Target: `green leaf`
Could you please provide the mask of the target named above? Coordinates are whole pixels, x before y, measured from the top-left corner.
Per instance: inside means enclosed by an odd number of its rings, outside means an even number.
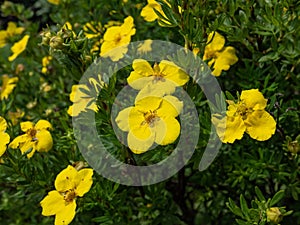
[[[257,196],[260,201],[266,201],[266,200],[264,196],[260,190],[256,185],[255,188],[255,192]]]
[[[226,203],[226,205],[234,214],[243,218],[243,214],[240,208],[235,204],[231,198],[229,198],[229,202]]]
[[[244,195],[240,195],[240,199],[241,209],[243,213],[247,219],[248,220],[250,219],[249,214],[249,209],[246,201],[244,197],[242,196]]]
[[[277,192],[273,197],[270,202],[270,206],[273,206],[281,200],[284,196],[284,190],[281,190]]]

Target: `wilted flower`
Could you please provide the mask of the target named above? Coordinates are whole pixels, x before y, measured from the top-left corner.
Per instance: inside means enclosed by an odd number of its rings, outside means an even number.
[[[26,133],[15,138],[9,145],[9,147],[16,149],[16,148],[20,148],[22,154],[27,153],[28,153],[26,157],[31,158],[35,152],[35,151],[42,152],[46,152],[50,150],[52,148],[53,144],[52,136],[48,130],[53,128],[52,127],[52,126],[48,121],[44,120],[39,120],[35,125],[31,122],[27,121],[28,122],[23,122],[20,124],[22,132],[26,132]]]
[[[92,178],[93,174],[93,169],[82,169],[78,171],[72,166],[69,165],[66,169],[62,170],[57,176],[55,182],[55,190],[49,192],[47,196],[40,202],[42,209],[42,216],[50,216],[55,215],[55,225],[68,225],[73,219],[76,213],[76,198],[81,197],[89,191],[91,187],[93,182]]]
[[[162,145],[167,145],[173,143],[179,135],[180,131],[180,125],[176,118],[180,113],[184,104],[173,96],[168,95],[163,97],[149,96],[135,102],[135,106],[126,108],[119,113],[115,120],[119,128],[123,131],[128,132],[127,140],[129,148],[136,154],[140,154],[145,152],[155,143]]]
[[[131,36],[135,34],[136,30],[134,27],[134,21],[132,17],[128,16],[124,21],[124,23],[120,26],[113,26],[108,28],[105,33],[103,37],[103,43],[101,46],[101,51],[100,55],[105,57],[109,57],[114,61],[116,61],[123,57],[126,53],[128,49],[127,47],[131,40]]]
[[[213,32],[209,34],[206,47],[205,48],[204,53],[203,60],[209,60],[208,64],[209,66],[213,66],[213,70],[212,73],[214,76],[218,76],[221,74],[222,70],[227,70],[229,69],[231,65],[235,64],[238,60],[238,59],[235,53],[235,49],[233,47],[229,46],[224,47],[225,43],[225,38],[217,32]]]
[[[233,143],[236,139],[240,140],[243,136],[244,132],[248,133],[251,138],[261,141],[264,141],[268,139],[275,133],[276,127],[276,123],[272,116],[268,112],[264,111],[267,104],[267,100],[263,97],[262,93],[257,90],[259,89],[252,89],[250,90],[242,91],[239,101],[236,103],[233,101],[227,101],[229,105],[225,118],[218,118],[218,115],[214,114],[212,120],[213,124],[216,126],[217,132],[222,142],[227,143]]]

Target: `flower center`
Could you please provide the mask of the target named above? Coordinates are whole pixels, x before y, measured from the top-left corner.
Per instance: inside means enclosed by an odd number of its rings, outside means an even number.
[[[37,130],[33,128],[32,128],[27,131],[27,135],[33,140],[31,141],[37,141],[36,134],[37,134]]]
[[[245,104],[246,103],[240,102],[239,101],[237,109],[237,113],[241,116],[244,121],[245,119],[246,121],[247,117],[248,114],[253,112],[253,110],[252,109],[247,107]]]
[[[74,190],[72,189],[70,189],[63,193],[64,199],[67,203],[69,203],[73,201],[76,197],[76,194]]]
[[[159,116],[158,118],[156,111],[153,111],[152,113],[151,109],[149,112],[144,113],[144,117],[145,119],[142,124],[143,125],[147,124],[151,127],[153,127],[155,125],[155,121],[159,120]]]
[[[160,81],[164,82],[165,80],[165,74],[161,73],[160,69],[157,63],[155,63],[153,67],[154,72],[153,77],[154,75],[153,83],[156,83]]]
[[[117,34],[115,37],[114,43],[115,42],[117,45],[121,40],[122,38],[120,34]]]

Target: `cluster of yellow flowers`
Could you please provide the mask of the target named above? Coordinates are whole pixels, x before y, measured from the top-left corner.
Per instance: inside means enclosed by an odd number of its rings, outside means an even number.
[[[161,145],[167,145],[172,143],[176,140],[180,133],[180,125],[176,118],[181,113],[183,106],[183,102],[170,94],[174,93],[176,87],[184,85],[189,80],[189,76],[180,68],[172,62],[164,60],[157,64],[156,62],[153,67],[146,61],[142,59],[135,59],[132,64],[133,70],[127,80],[129,85],[133,88],[140,91],[139,92],[136,97],[134,106],[126,108],[119,112],[115,120],[119,128],[123,131],[128,133],[127,139],[128,145],[132,152],[138,154],[146,152],[155,143]]]

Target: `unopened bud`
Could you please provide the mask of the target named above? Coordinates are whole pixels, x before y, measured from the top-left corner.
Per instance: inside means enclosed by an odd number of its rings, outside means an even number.
[[[270,222],[277,224],[281,221],[283,216],[279,208],[277,207],[272,207],[268,209],[266,213],[267,213],[267,217],[269,223]]]
[[[62,37],[58,36],[55,36],[51,38],[50,41],[50,47],[54,49],[62,49],[63,47],[63,45],[64,41]]]

